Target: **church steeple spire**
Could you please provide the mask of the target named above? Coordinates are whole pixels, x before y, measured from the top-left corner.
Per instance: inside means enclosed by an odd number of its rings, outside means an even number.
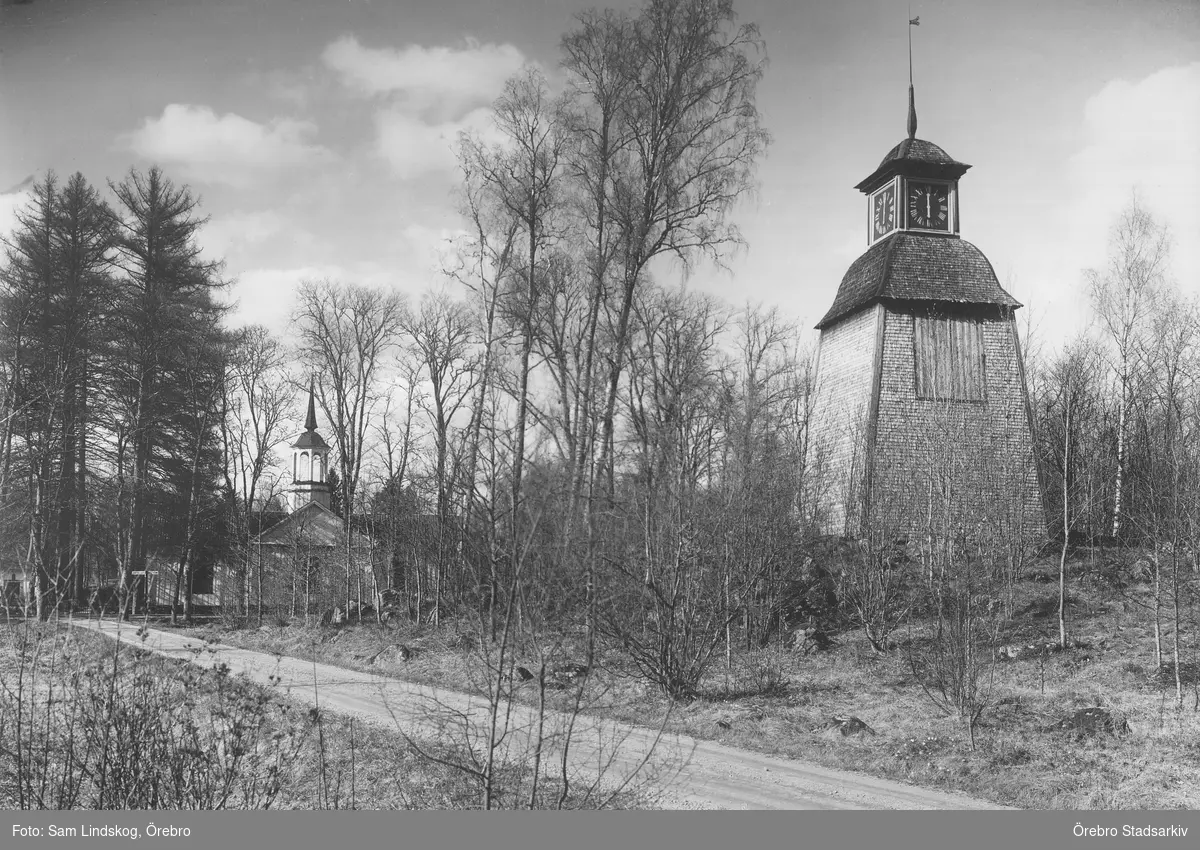
[[[913,81],[912,46],[911,32],[913,26],[919,26],[919,16],[909,19],[908,39],[909,67],[908,108],[907,130],[909,139],[915,139],[917,130],[917,117],[915,107],[915,95]]]
[[[328,509],[330,505],[330,492],[327,478],[329,446],[317,431],[315,396],[315,378],[310,378],[310,385],[304,430],[292,445],[293,455],[293,466],[292,507],[294,511],[312,502],[316,502]]]
[[[305,424],[305,430],[309,432],[314,432],[317,428],[315,405],[315,378],[310,378],[310,388],[308,400],[307,414]]]

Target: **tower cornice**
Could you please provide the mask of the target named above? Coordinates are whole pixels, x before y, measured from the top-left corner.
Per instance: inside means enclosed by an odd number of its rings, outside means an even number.
[[[968,164],[957,161],[936,144],[918,138],[906,138],[890,150],[875,170],[854,187],[865,194],[870,194],[896,175],[918,178],[926,178],[956,181],[972,167]]]

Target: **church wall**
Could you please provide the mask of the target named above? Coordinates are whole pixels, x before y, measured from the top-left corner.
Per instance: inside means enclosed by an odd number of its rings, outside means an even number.
[[[291,616],[319,615],[336,607],[345,608],[347,597],[346,551],[342,546],[313,544],[295,540],[286,544],[261,545],[251,554],[249,604],[252,611],[261,607],[268,616],[282,615]],[[349,592],[352,600],[372,604],[375,588],[372,548],[359,543],[352,549]]]
[[[174,603],[182,604],[183,596],[181,587],[179,598],[175,597],[178,565],[174,560],[152,555],[147,562],[147,598],[152,605],[169,606]],[[220,605],[221,593],[222,570],[219,566],[213,568],[212,581],[212,591],[207,593],[192,593],[192,605],[204,607],[215,607]]]
[[[868,409],[870,401],[880,305],[859,312],[822,331],[819,344],[818,379],[808,465],[818,479],[822,500],[830,506],[821,526],[826,534],[846,534],[847,504],[854,504],[862,473]]]
[[[1014,323],[1009,319],[985,319],[982,327],[985,362],[986,401],[938,401],[917,399],[914,348],[914,316],[887,311],[886,317],[872,480],[872,523],[893,528],[899,533],[932,527],[978,527],[982,522],[992,534],[1005,528],[1039,538],[1045,535],[1045,518],[1034,456]]]

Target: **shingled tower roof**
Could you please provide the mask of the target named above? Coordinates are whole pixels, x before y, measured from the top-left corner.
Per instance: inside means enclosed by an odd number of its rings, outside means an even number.
[[[880,301],[991,305],[1011,310],[1022,305],[1001,287],[991,264],[979,249],[965,240],[942,236],[897,232],[873,245],[851,265],[843,278],[832,306],[816,327],[822,329],[870,304]]]
[[[957,180],[972,166],[955,160],[939,146],[926,140],[911,137],[903,140],[890,150],[874,172],[854,187],[865,193],[872,192],[896,174],[902,174],[913,177]]]

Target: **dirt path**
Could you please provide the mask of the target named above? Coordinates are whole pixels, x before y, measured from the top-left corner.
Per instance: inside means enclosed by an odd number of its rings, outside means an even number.
[[[541,729],[547,758],[561,759],[561,741],[570,740],[568,763],[573,776],[603,775],[608,783],[636,776],[635,782],[655,787],[657,805],[669,809],[981,809],[998,807],[973,798],[762,755],[680,735],[659,735],[653,730],[581,716],[567,734],[567,717],[550,712]],[[158,653],[210,667],[224,662],[234,674],[243,673],[259,684],[286,689],[291,697],[403,731],[417,740],[446,735],[461,742],[468,733],[478,743],[487,712],[482,698],[353,670],[202,641],[174,633],[150,629],[139,632],[136,624],[92,620],[73,623]],[[529,752],[529,741],[539,730],[533,710],[509,705],[509,755]]]

